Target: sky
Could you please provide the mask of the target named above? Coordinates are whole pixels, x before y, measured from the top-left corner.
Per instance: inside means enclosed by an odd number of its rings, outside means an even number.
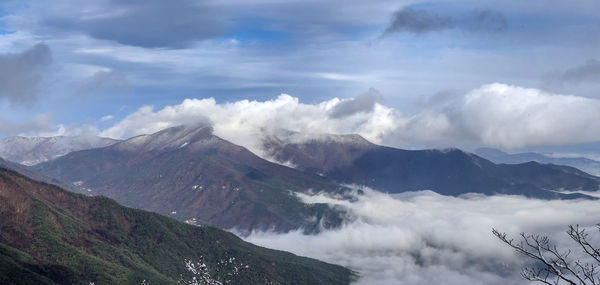
[[[240,133],[246,133],[248,137],[263,129],[281,128],[310,132],[358,133],[377,143],[405,148],[490,146],[508,150],[574,146],[575,152],[600,140],[600,2],[593,0],[555,1],[387,1],[237,0],[205,1],[61,0],[51,1],[35,0],[25,1],[3,0],[0,4],[0,138],[17,135],[38,136],[90,134],[124,138],[178,124],[209,119],[221,135],[237,143],[253,147]]]

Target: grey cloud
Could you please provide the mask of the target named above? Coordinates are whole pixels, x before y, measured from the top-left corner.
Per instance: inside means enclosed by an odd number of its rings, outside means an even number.
[[[600,82],[600,61],[595,59],[591,59],[582,65],[567,69],[565,72],[552,74],[548,76],[547,80],[551,80],[562,84],[566,83],[573,84],[578,84],[584,82]]]
[[[583,64],[560,71],[555,71],[547,73],[541,76],[540,81],[541,87],[554,92],[566,94],[575,94],[592,98],[598,98],[598,86],[600,86],[600,61],[596,59],[589,59]]]
[[[487,10],[474,11],[472,16],[473,22],[471,26],[474,31],[489,32],[500,32],[505,31],[508,27],[508,22],[502,13],[493,10],[485,9]]]
[[[429,32],[454,28],[454,21],[451,17],[443,16],[431,11],[419,10],[409,7],[408,8],[404,8],[398,11],[394,14],[392,23],[385,30],[384,35],[394,33],[407,32],[417,34],[423,34]]]
[[[144,1],[109,1],[91,8],[82,4],[78,1],[71,2],[74,10],[47,18],[42,22],[48,26],[68,30],[74,30],[82,32],[95,38],[114,41],[127,45],[151,48],[181,48],[189,46],[197,41],[220,36],[225,29],[225,21],[221,12],[203,2],[187,0],[175,1],[162,1],[158,0]]]
[[[83,84],[79,87],[77,91],[77,95],[84,95],[92,93],[99,90],[106,90],[110,91],[115,90],[127,90],[130,88],[130,84],[126,76],[122,73],[114,70],[108,71],[99,71],[94,74],[89,78],[83,82]]]
[[[43,44],[37,44],[30,49],[21,53],[13,54],[6,54],[0,55],[0,99],[7,99],[11,104],[18,105],[31,105],[36,102],[40,84],[43,78],[43,69],[49,65],[51,61],[51,52],[47,45]]]
[[[375,106],[376,101],[382,98],[381,94],[376,90],[372,88],[366,92],[362,94],[351,100],[341,102],[335,106],[332,110],[330,114],[330,118],[340,118],[348,116],[356,113],[365,112],[372,112]]]
[[[456,90],[442,90],[437,92],[431,96],[425,97],[421,97],[415,100],[414,104],[416,107],[425,109],[432,108],[446,107],[449,104],[456,101],[459,97],[463,96],[464,92]]]
[[[383,35],[406,32],[416,34],[424,34],[430,32],[452,29],[475,32],[495,33],[505,31],[508,27],[508,22],[504,15],[498,11],[487,9],[470,11],[461,15],[445,15],[432,10],[414,9],[416,8],[408,7],[400,10],[395,13],[391,24],[384,31]]]

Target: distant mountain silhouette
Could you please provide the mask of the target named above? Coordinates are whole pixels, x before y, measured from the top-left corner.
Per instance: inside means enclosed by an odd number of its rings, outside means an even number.
[[[593,175],[600,175],[600,161],[598,161],[583,157],[554,157],[539,153],[533,152],[529,152],[510,154],[491,148],[479,148],[474,152],[478,155],[496,163],[511,164],[518,164],[533,161],[546,164],[564,165],[574,167]]]
[[[313,137],[301,134],[289,132],[265,138],[263,143],[264,151],[276,161],[294,165],[297,169],[322,175],[342,183],[366,185],[381,191],[393,193],[418,190],[431,190],[444,195],[459,195],[472,192],[489,195],[500,194],[515,194],[544,199],[559,198],[572,198],[587,197],[580,194],[567,195],[555,192],[561,190],[583,190],[594,191],[600,188],[600,178],[593,176],[571,167],[532,162],[514,165],[495,164],[474,154],[464,152],[458,149],[436,150],[405,150],[377,145],[370,143],[358,135],[317,135]]]

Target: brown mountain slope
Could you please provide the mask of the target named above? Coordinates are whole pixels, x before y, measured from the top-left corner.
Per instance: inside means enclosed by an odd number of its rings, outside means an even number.
[[[108,196],[125,205],[157,212],[182,220],[226,228],[237,228],[241,230],[270,229],[285,231],[302,227],[309,231],[317,230],[321,225],[328,226],[339,224],[342,219],[326,205],[302,204],[292,192],[319,191],[342,191],[346,190],[332,181],[314,174],[306,173],[261,159],[244,148],[233,144],[213,135],[211,127],[174,127],[149,135],[140,136],[103,148],[74,152],[63,157],[35,166],[35,170],[54,178],[77,185],[87,194]]]
[[[294,255],[284,252],[266,249],[244,242],[234,235],[215,228],[191,226],[157,214],[124,207],[105,197],[89,197],[64,191],[54,186],[33,181],[12,171],[0,169],[0,284],[97,284],[140,284],[145,280],[146,284],[175,284],[179,281],[190,280],[194,277],[232,284],[348,284],[354,274],[345,268]],[[191,260],[200,273],[194,274],[186,269]]]

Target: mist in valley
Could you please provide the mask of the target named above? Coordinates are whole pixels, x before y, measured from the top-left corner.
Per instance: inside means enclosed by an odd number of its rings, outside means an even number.
[[[544,200],[530,199],[519,196],[484,196],[475,194],[458,197],[443,196],[430,191],[421,191],[390,195],[362,187],[355,187],[354,199],[349,200],[320,194],[298,196],[306,203],[325,203],[347,212],[346,222],[338,229],[324,231],[315,235],[304,235],[301,230],[283,234],[270,232],[255,232],[244,238],[248,241],[263,246],[289,251],[299,255],[311,257],[346,266],[358,272],[360,277],[356,284],[530,284],[519,275],[522,267],[529,261],[515,252],[491,234],[492,228],[505,232],[517,239],[520,232],[548,235],[554,243],[563,248],[575,248],[572,258],[580,254],[565,232],[567,225],[576,224],[585,227],[592,227],[599,222],[600,210],[594,200]]]

